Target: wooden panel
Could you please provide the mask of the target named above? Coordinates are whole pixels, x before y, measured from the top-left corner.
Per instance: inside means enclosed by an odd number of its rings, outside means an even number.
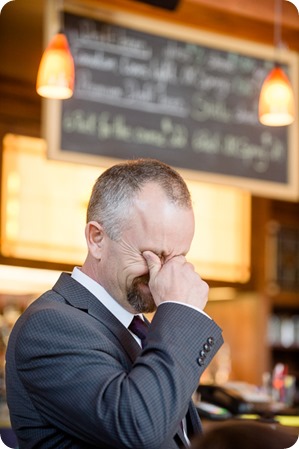
[[[228,14],[232,14],[253,19],[260,22],[267,22],[273,24],[275,15],[275,0],[231,0],[224,1],[222,0],[186,0],[182,3],[193,4],[196,8],[205,5],[212,9],[220,10]],[[293,28],[299,30],[299,20],[298,13],[294,5],[288,2],[281,0],[282,14],[281,20],[284,27]]]
[[[182,24],[227,35],[269,44],[273,44],[274,40],[274,33],[273,26],[274,20],[275,0],[242,0],[242,2],[235,0],[181,0],[176,11],[171,12],[142,3],[129,0],[114,0],[113,3],[108,0],[88,0],[83,3],[89,3],[94,7],[98,7],[110,5],[115,11],[124,10],[135,13],[139,13],[176,23]],[[294,5],[284,0],[282,0],[282,36],[283,42],[287,48],[299,49],[299,16]]]
[[[244,293],[237,295],[237,299],[218,301],[209,301],[205,310],[217,323],[223,330],[223,335],[225,342],[230,347],[231,367],[230,380],[244,381],[258,385],[262,384],[262,374],[269,368],[269,356],[267,346],[265,321],[268,311],[268,302],[266,298],[256,293]]]
[[[275,233],[278,232],[280,227],[287,230],[290,229],[293,233],[298,235],[299,227],[299,202],[293,203],[284,202],[276,200],[271,203],[271,220],[268,225],[269,231],[273,230],[275,235],[269,236],[268,243],[270,252],[271,250],[271,244],[275,243],[276,240]],[[269,282],[273,276],[277,267],[274,265],[277,264],[277,248],[274,244],[274,250],[273,261],[271,257],[266,258],[265,263],[268,269],[267,287],[268,293],[272,298],[272,302],[276,307],[285,308],[291,307],[299,309],[299,292],[296,287],[289,290],[286,289],[278,283]],[[294,247],[291,246],[289,257],[286,254],[285,268],[291,263],[298,263],[298,255]],[[296,283],[293,285],[298,285],[298,279],[296,279]],[[292,258],[296,258],[297,262],[294,262]],[[294,266],[293,269],[297,269]]]
[[[0,105],[0,121],[1,125],[11,123],[13,128],[19,124],[17,123],[21,121],[20,125],[24,125],[24,122],[34,122],[38,125],[40,124],[41,102],[41,98],[35,93],[35,85],[30,83],[3,77],[0,76],[0,96],[1,100]],[[8,128],[6,132],[12,131],[12,128]]]

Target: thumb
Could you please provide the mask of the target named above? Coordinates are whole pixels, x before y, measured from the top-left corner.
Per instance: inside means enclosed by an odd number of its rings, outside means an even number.
[[[157,275],[161,268],[161,261],[159,257],[154,253],[150,251],[144,251],[142,254],[148,266],[150,275],[150,278],[154,278]]]

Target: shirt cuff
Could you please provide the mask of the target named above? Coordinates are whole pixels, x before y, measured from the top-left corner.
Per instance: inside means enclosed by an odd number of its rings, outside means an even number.
[[[184,306],[186,306],[195,310],[201,313],[207,317],[207,318],[212,319],[207,313],[200,309],[196,307],[182,302],[177,301],[173,301],[167,300],[169,301],[165,301],[162,303],[161,304],[167,303],[171,303],[180,304]]]

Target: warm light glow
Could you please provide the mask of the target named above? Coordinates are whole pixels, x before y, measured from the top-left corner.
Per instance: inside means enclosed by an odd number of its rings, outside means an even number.
[[[46,145],[43,139],[31,138],[23,136],[8,135],[4,137],[3,152],[1,202],[1,253],[6,257],[65,263],[76,265],[82,264],[86,256],[87,249],[84,235],[86,208],[93,184],[105,168],[94,166],[49,160],[46,156]],[[187,259],[194,264],[196,271],[205,279],[232,282],[247,282],[250,276],[250,247],[251,197],[249,193],[229,186],[222,186],[186,180],[192,196],[196,224],[195,235]]]
[[[66,36],[62,33],[58,33],[54,37],[45,51],[41,60],[38,72],[36,88],[38,94],[46,98],[61,99],[65,99],[70,98],[73,94],[75,73],[73,57],[72,57]]]
[[[12,135],[8,135],[4,138],[3,147],[2,182],[1,191],[1,252],[5,257],[73,264],[82,264],[85,258],[86,246],[84,235],[86,208],[92,185],[101,172],[97,167],[87,166],[48,160],[46,156],[46,142],[41,139]],[[18,181],[15,177],[18,172]]]
[[[0,276],[1,294],[28,294],[41,293],[51,288],[59,277],[60,273],[59,271],[40,269],[36,269],[23,267],[0,265]]]
[[[199,274],[204,278],[234,282],[247,282],[250,277],[250,271],[251,197],[248,192],[228,186],[223,186],[187,181],[188,186],[192,195],[196,227],[193,241],[187,257],[194,265]]]
[[[282,69],[278,66],[273,68],[265,80],[261,90],[259,102],[259,119],[262,124],[269,126],[283,126],[290,125],[294,120],[295,113],[294,98],[292,87],[288,78]]]

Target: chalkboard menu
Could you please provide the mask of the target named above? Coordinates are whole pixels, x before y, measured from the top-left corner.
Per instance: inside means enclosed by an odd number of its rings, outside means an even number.
[[[76,71],[75,91],[72,98],[61,102],[57,138],[53,138],[52,131],[48,131],[50,157],[80,161],[91,161],[100,165],[99,161],[149,157],[156,158],[180,169],[197,174],[199,179],[207,179],[211,176],[216,175],[228,182],[256,190],[255,185],[267,186],[261,193],[271,194],[271,185],[278,186],[287,192],[290,184],[295,182],[290,177],[291,156],[289,127],[267,127],[258,123],[258,100],[262,82],[273,65],[273,60],[221,49],[188,41],[178,40],[142,31],[97,19],[64,12],[64,25],[74,59]]]

